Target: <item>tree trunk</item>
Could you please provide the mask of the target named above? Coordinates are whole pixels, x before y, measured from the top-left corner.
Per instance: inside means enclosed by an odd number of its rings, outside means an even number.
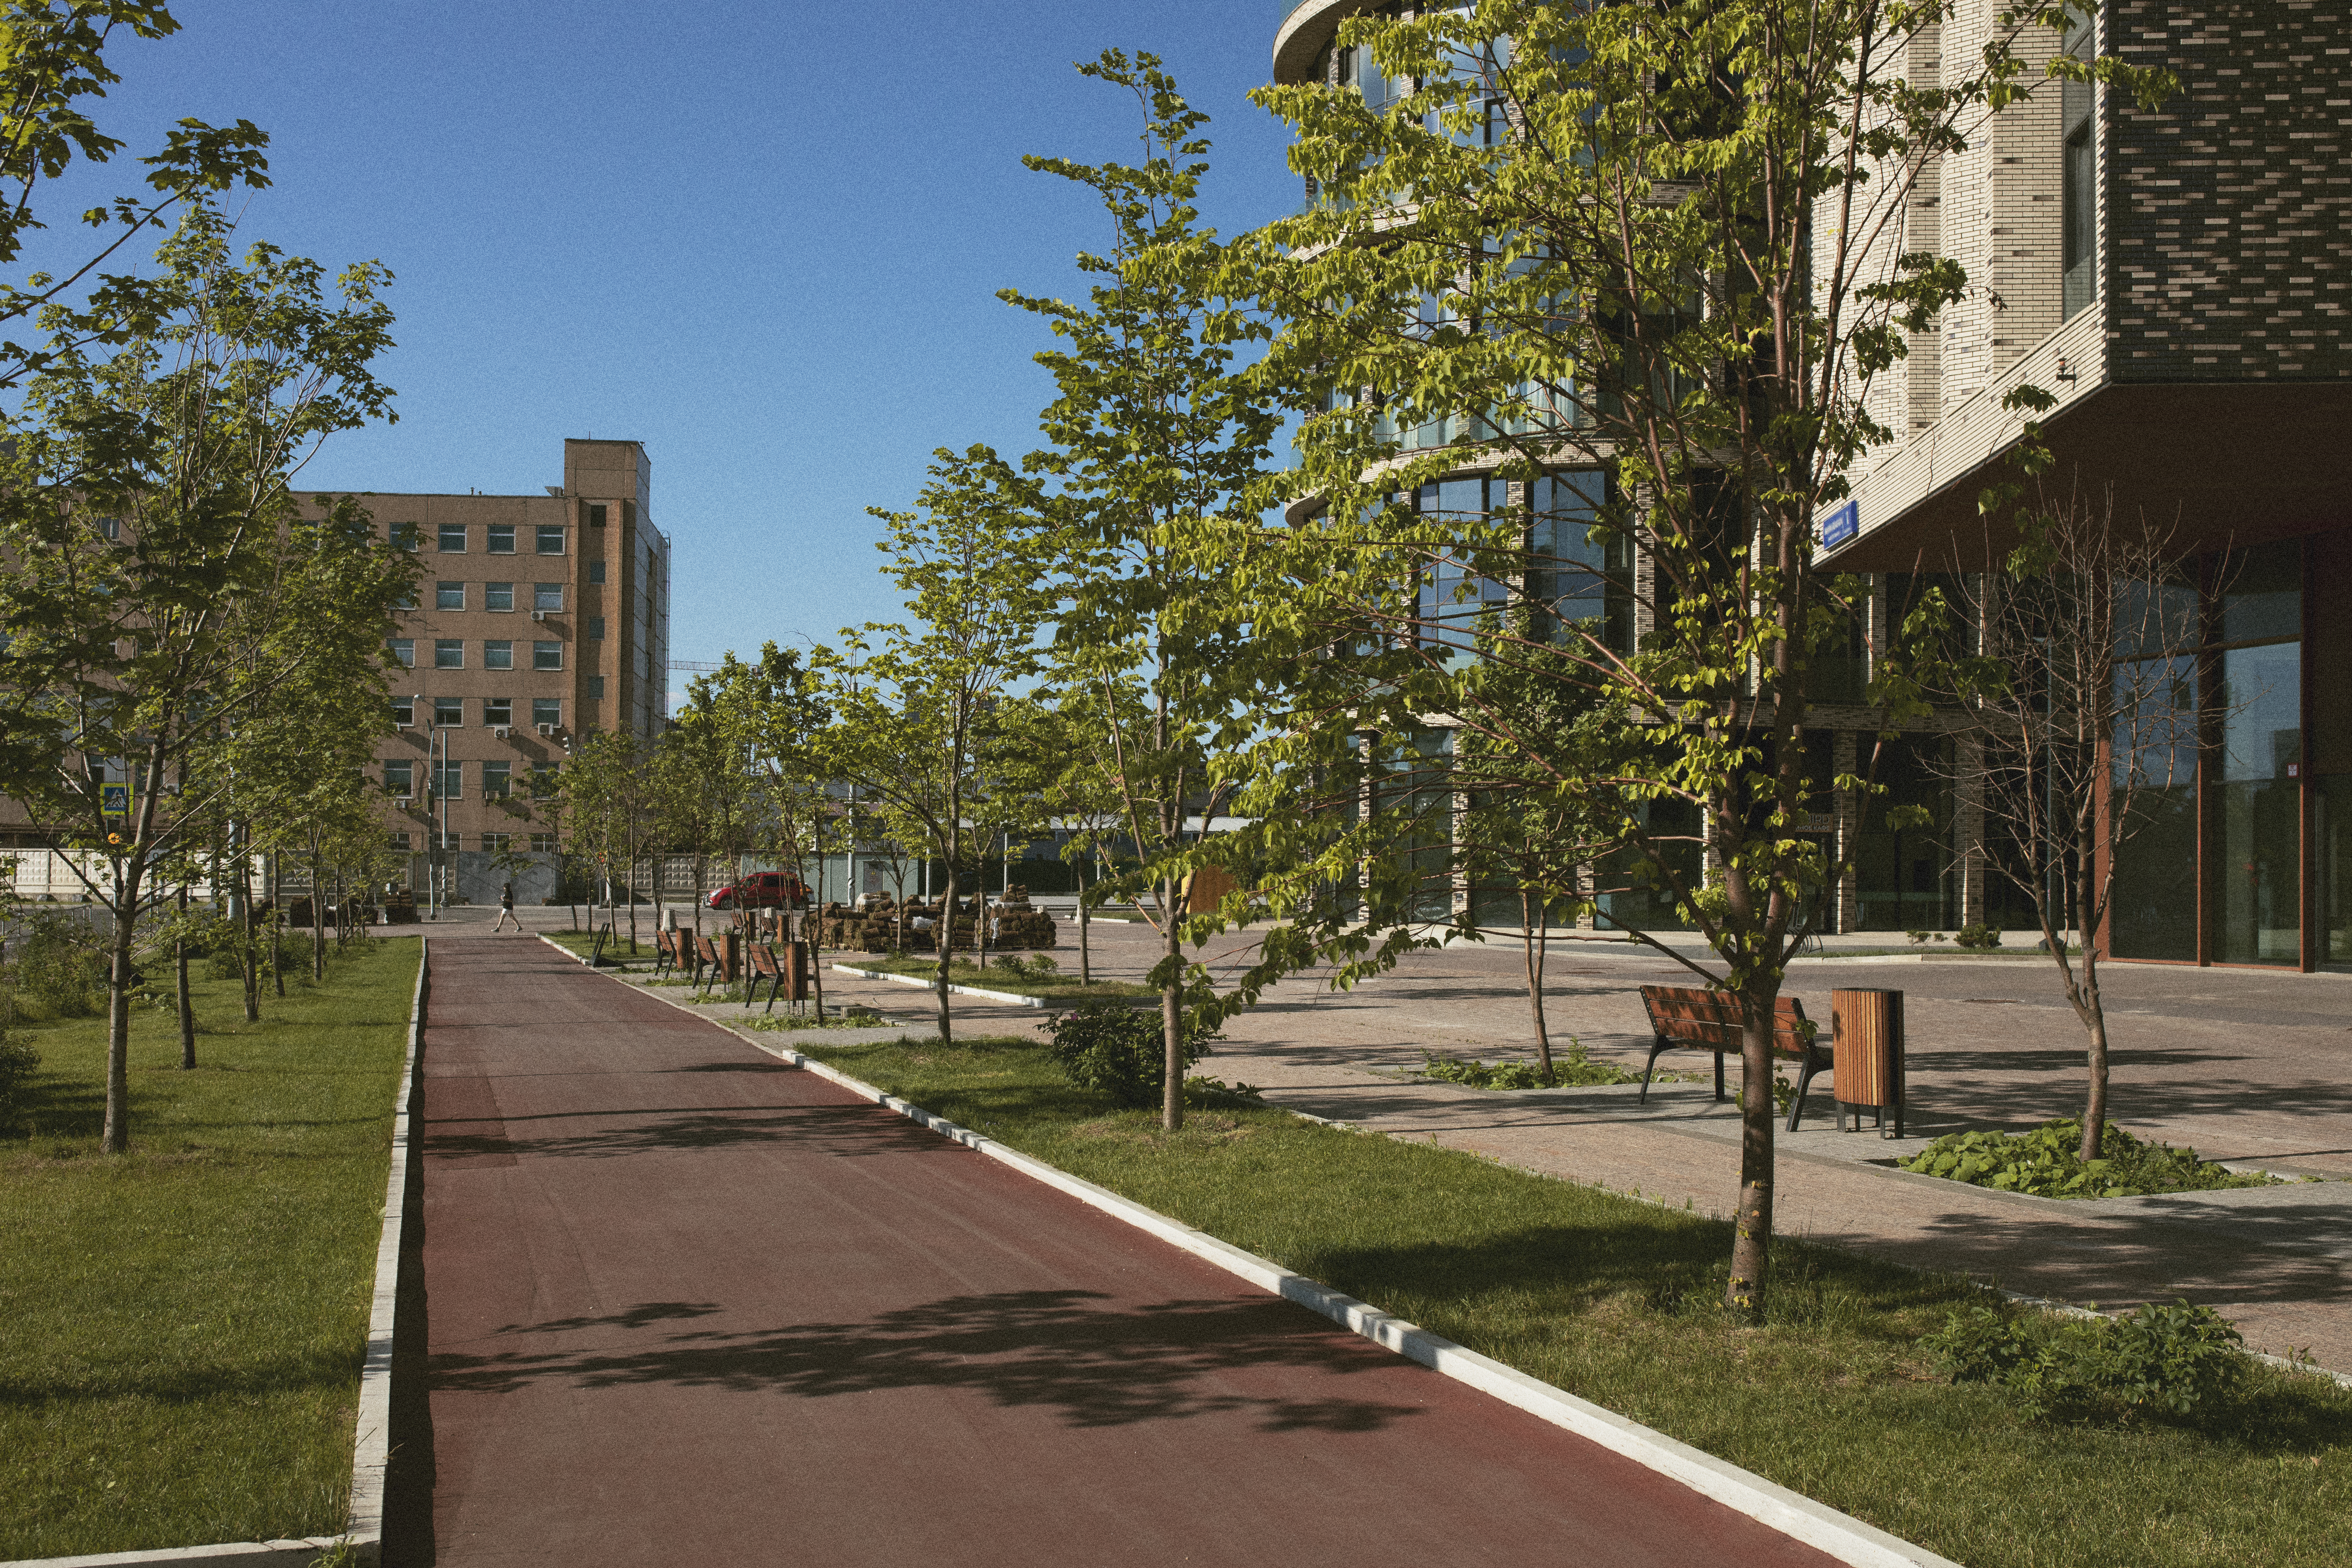
[[[1165,1068],[1163,1092],[1163,1127],[1171,1131],[1181,1129],[1184,1112],[1182,1092],[1184,1068],[1182,1060],[1182,979],[1181,963],[1181,921],[1171,895],[1178,890],[1176,883],[1163,883],[1160,892],[1162,910],[1163,956],[1175,971],[1162,986],[1160,995]]]
[[[192,1002],[189,961],[184,936],[174,943],[177,1012],[182,1047],[182,1068],[188,1071],[197,1067],[194,1020]],[[188,891],[184,880],[179,887],[177,898],[178,910],[184,927],[188,905]]]
[[[936,993],[939,1035],[942,1044],[952,1044],[951,1019],[949,985],[953,942],[953,927],[959,894],[957,861],[951,848],[946,866],[944,896],[940,915],[934,927],[937,946]]]
[[[1537,1045],[1538,1072],[1547,1083],[1555,1077],[1546,1019],[1543,988],[1544,958],[1548,935],[1538,925],[1545,913],[1531,889],[1522,887],[1523,929],[1528,994]]]
[[[1073,863],[1076,873],[1078,901],[1076,914],[1080,965],[1080,981],[1082,984],[1091,984],[1089,935],[1089,910],[1086,896],[1087,890],[1084,879],[1084,858]]]
[[[1736,1234],[1724,1300],[1727,1309],[1752,1321],[1761,1318],[1773,1227],[1774,1167],[1773,1136],[1775,1113],[1771,1040],[1778,986],[1759,997],[1754,990],[1743,995],[1740,1188],[1735,1210]]]
[[[313,952],[311,956],[314,982],[323,982],[326,974],[326,935],[323,892],[324,889],[323,868],[314,850],[310,862],[310,874]]]
[[[282,963],[282,936],[284,919],[282,901],[274,896],[269,934],[269,967],[276,995],[282,999],[286,994]],[[272,877],[273,895],[278,891],[277,879]]]
[[[232,841],[236,862],[236,918],[245,1021],[257,1024],[260,1019],[260,972],[256,933],[256,921],[250,879],[250,856]]]
[[[127,1065],[130,1011],[129,996],[133,925],[136,908],[136,878],[127,871],[119,875],[114,888],[113,925],[109,979],[109,1037],[106,1098],[101,1143],[105,1152],[118,1154],[128,1152],[128,1086]]]
[[[636,910],[635,882],[636,858],[633,856],[629,862],[627,874],[629,900],[631,911],[629,932],[630,952],[633,958],[638,952],[638,934]]]

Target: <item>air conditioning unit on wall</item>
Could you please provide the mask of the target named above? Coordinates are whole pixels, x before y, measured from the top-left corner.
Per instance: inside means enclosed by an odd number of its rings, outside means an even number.
[[[541,736],[551,737],[556,730],[555,724],[543,722],[536,725],[537,733]]]
[[[502,740],[509,739],[511,732],[510,727],[504,725],[493,726],[493,733],[496,738]]]
[[[530,618],[535,622],[544,622],[548,617],[549,612],[542,610],[533,610],[530,614]]]

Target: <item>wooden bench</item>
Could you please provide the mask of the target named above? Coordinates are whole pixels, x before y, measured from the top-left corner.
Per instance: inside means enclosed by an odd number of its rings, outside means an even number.
[[[1715,1055],[1715,1099],[1726,1099],[1724,1056],[1740,1054],[1744,1047],[1742,1018],[1738,999],[1727,994],[1696,988],[1645,985],[1639,988],[1654,1033],[1637,1103],[1645,1103],[1658,1055],[1670,1048],[1705,1049]],[[1791,1133],[1799,1128],[1804,1099],[1816,1074],[1832,1068],[1832,1049],[1816,1041],[1818,1026],[1806,1019],[1799,999],[1784,996],[1778,999],[1771,1054],[1802,1064],[1787,1126]]]
[[[709,936],[693,936],[682,931],[679,934],[681,940],[692,942],[695,957],[694,970],[698,984],[690,989],[705,994],[724,979],[725,963],[717,943]]]
[[[801,1002],[807,999],[807,965],[804,947],[798,942],[783,942],[782,956],[771,943],[757,942],[747,945],[748,976],[744,1006],[748,1010],[755,997],[758,984],[764,978],[772,984],[765,1013],[771,1013],[780,993],[787,1001]]]
[[[658,974],[680,967],[678,950],[675,931],[657,929],[655,933],[656,957],[654,973]]]

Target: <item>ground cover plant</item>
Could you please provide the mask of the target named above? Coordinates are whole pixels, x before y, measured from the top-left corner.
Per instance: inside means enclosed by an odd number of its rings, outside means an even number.
[[[1722,1222],[1515,1171],[1465,1153],[1312,1123],[1276,1110],[1229,1106],[1189,1116],[1179,1132],[1066,1081],[1047,1047],[1027,1039],[801,1047],[844,1071],[1976,1568],[2164,1568],[2335,1564],[2352,1559],[2352,1392],[2307,1375],[2249,1363],[2236,1388],[2182,1415],[2155,1409],[2128,1421],[2033,1418],[1992,1382],[1955,1382],[1928,1342],[1953,1316],[1987,1304],[1978,1289],[1786,1239],[1775,1250],[1776,1288],[1762,1324],[1745,1328],[1719,1308],[1728,1229]]]
[[[2218,1163],[2200,1159],[2193,1149],[2141,1140],[2111,1123],[2102,1129],[2101,1158],[2085,1162],[2078,1156],[2083,1129],[2078,1119],[2051,1121],[2021,1135],[1986,1130],[1948,1134],[1897,1163],[1900,1169],[1982,1186],[2046,1197],[2088,1199],[2277,1184],[2275,1177],[2232,1171]]]
[[[1486,1064],[1469,1058],[1424,1051],[1423,1077],[1485,1089],[1509,1090],[1561,1087],[1612,1086],[1640,1083],[1643,1076],[1612,1062],[1592,1060],[1580,1039],[1571,1036],[1564,1057],[1555,1061],[1548,1076],[1537,1063],[1511,1061]],[[1660,1070],[1655,1077],[1658,1082],[1702,1082],[1707,1075],[1690,1071]]]
[[[202,1067],[182,1071],[175,1010],[143,1005],[131,1011],[129,1090],[138,1116],[128,1154],[100,1153],[107,1038],[103,1018],[16,1019],[8,1035],[40,1056],[0,1134],[0,1559],[329,1534],[344,1526],[355,1405],[387,1165],[390,1114],[405,1044],[418,951],[411,941],[375,941],[335,958],[323,984],[291,972],[285,999],[268,996],[261,1025],[242,1022],[242,985],[195,968]]]

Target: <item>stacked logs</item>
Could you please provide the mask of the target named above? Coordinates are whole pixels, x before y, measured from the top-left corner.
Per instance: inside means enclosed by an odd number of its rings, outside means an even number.
[[[901,905],[885,894],[871,897],[855,907],[829,901],[819,914],[820,943],[829,949],[886,953],[903,944],[908,952],[935,952],[945,900],[911,899]],[[990,901],[987,913],[992,922],[988,943],[991,952],[1031,950],[1057,946],[1057,928],[1049,915],[1029,904],[1025,889],[1016,885],[1005,900]],[[975,947],[974,900],[961,898],[953,921],[953,950],[971,951]]]

